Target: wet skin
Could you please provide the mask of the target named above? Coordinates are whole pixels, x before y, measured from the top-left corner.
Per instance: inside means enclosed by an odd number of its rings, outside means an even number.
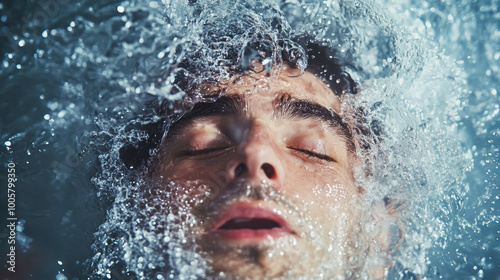
[[[190,230],[214,274],[221,273],[228,278],[241,276],[251,278],[284,276],[294,271],[299,275],[317,273],[326,267],[333,268],[330,276],[343,275],[356,270],[366,248],[360,237],[360,210],[355,206],[362,190],[355,184],[353,169],[355,163],[354,146],[348,127],[340,118],[341,100],[324,83],[309,72],[297,76],[297,70],[283,67],[278,77],[270,79],[267,72],[251,73],[215,87],[224,91],[223,97],[214,103],[197,105],[193,111],[175,125],[164,140],[155,163],[155,176],[165,183],[174,182],[181,186],[172,190],[178,193],[173,199],[187,193],[194,197],[209,190],[202,203],[170,203],[173,212],[186,207],[199,222],[190,226]]]

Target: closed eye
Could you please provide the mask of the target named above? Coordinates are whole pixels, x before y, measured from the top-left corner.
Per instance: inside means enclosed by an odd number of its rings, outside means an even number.
[[[328,155],[316,153],[309,150],[297,148],[289,147],[288,148],[292,150],[298,151],[312,157],[318,158],[326,161],[333,162],[337,162],[336,160],[329,156]]]
[[[216,147],[214,148],[197,149],[187,150],[183,151],[182,155],[185,156],[193,156],[204,155],[209,154],[228,149],[230,147]]]

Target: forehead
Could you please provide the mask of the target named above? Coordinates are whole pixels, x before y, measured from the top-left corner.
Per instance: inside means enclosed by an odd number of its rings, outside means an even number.
[[[298,69],[294,69],[284,65],[276,76],[276,71],[262,71],[248,72],[229,81],[222,81],[213,90],[222,91],[226,95],[231,95],[235,94],[242,95],[249,101],[261,100],[272,103],[277,93],[286,93],[295,98],[312,101],[328,108],[332,108],[335,112],[340,113],[341,101],[337,95],[320,79],[313,74],[307,71],[303,73]]]

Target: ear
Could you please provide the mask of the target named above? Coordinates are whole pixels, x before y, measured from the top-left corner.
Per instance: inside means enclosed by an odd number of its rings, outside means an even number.
[[[384,200],[372,205],[372,218],[370,230],[368,233],[368,238],[370,238],[370,246],[369,253],[371,260],[368,264],[368,272],[370,275],[370,279],[385,279],[386,269],[391,265],[390,258],[391,254],[398,248],[403,237],[400,214],[404,205],[403,201],[386,198]]]
[[[378,203],[374,205],[373,213],[374,225],[375,229],[373,239],[380,247],[379,247],[384,253],[391,254],[398,248],[403,237],[403,233],[400,213],[405,203],[400,200],[385,197],[383,203]]]

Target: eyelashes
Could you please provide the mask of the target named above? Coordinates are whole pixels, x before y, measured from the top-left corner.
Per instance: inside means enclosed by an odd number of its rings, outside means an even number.
[[[213,147],[215,148],[211,148],[197,149],[186,150],[181,154],[184,156],[193,156],[206,155],[211,154],[216,152],[225,150],[229,148],[230,147]]]
[[[291,147],[286,147],[288,148],[302,153],[308,156],[316,158],[330,162],[337,162],[335,159],[327,155],[314,152],[309,150],[297,148]]]
[[[207,155],[221,151],[223,151],[230,148],[231,147],[210,147],[212,148],[196,149],[186,150],[183,152],[183,156],[194,156]],[[291,147],[286,147],[291,150],[297,151],[307,156],[319,159],[330,162],[337,162],[335,159],[327,155],[314,152],[309,150]]]

